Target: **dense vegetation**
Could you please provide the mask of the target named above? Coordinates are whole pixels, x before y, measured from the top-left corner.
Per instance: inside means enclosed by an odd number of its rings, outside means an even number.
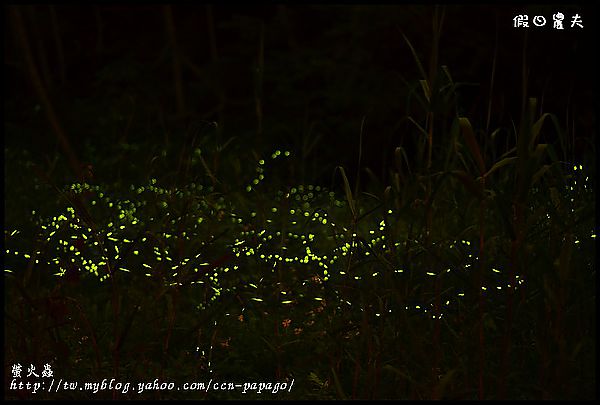
[[[355,167],[343,163],[323,173],[308,156],[326,147],[324,162],[336,155],[336,146],[307,136],[297,143],[267,135],[259,142],[224,134],[216,122],[196,118],[191,126],[162,135],[161,130],[126,125],[135,132],[114,142],[90,139],[79,152],[95,165],[74,181],[63,161],[41,163],[37,153],[13,140],[5,149],[5,370],[16,364],[51,364],[58,379],[83,382],[114,378],[119,381],[206,382],[210,381],[294,383],[289,392],[183,391],[174,390],[62,392],[61,398],[211,398],[311,399],[378,398],[389,399],[593,398],[595,390],[595,157],[592,153],[576,154],[568,123],[542,110],[536,98],[525,96],[519,122],[493,130],[486,121],[466,116],[449,67],[431,62],[427,74],[409,38],[403,37],[419,70],[419,78],[408,81],[410,140],[387,151],[390,159],[380,173],[361,162],[365,120],[360,124]],[[120,68],[114,66],[99,75],[100,82],[118,82]],[[57,398],[56,394],[8,391],[8,397]],[[14,137],[35,130],[13,124],[6,131]],[[122,116],[104,124],[103,130],[122,124]],[[153,106],[140,107],[148,117]],[[88,103],[111,100],[91,97]]]

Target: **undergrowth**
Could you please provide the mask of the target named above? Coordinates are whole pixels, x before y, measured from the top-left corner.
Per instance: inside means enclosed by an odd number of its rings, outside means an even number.
[[[15,364],[51,365],[59,379],[74,381],[101,381],[105,378],[136,382],[255,382],[285,383],[290,391],[162,390],[64,391],[61,398],[197,399],[266,398],[299,399],[395,399],[592,398],[595,367],[595,161],[575,161],[565,124],[538,109],[536,98],[526,98],[520,123],[510,128],[481,128],[457,112],[456,87],[447,67],[439,67],[434,57],[427,73],[406,36],[422,77],[412,82],[410,98],[422,111],[406,117],[414,145],[383,151],[394,160],[382,178],[360,165],[364,118],[360,130],[357,174],[337,166],[328,185],[305,182],[306,157],[318,142],[305,141],[299,151],[281,144],[269,150],[231,138],[223,142],[206,130],[218,125],[202,121],[192,133],[160,143],[148,141],[90,144],[86,152],[95,165],[85,181],[56,183],[64,167],[35,162],[26,150],[5,148],[7,189],[4,245],[5,287],[5,369]],[[56,398],[49,392],[10,391],[17,398]],[[500,133],[509,135],[501,147],[494,139]]]

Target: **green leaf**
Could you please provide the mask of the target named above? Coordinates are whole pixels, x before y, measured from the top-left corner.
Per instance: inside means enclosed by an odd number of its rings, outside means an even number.
[[[531,137],[529,143],[529,150],[533,150],[534,145],[535,141],[539,134],[546,117],[550,116],[550,114],[548,113],[544,113],[533,125],[531,131]]]
[[[514,147],[509,150],[501,155],[499,159],[501,160],[511,155],[517,151],[516,147]]]
[[[531,184],[533,185],[534,184],[551,168],[551,165],[543,165],[541,169],[540,169],[533,175]]]
[[[423,92],[427,100],[430,101],[430,96],[431,92],[429,87],[428,84],[427,80],[419,80],[420,84],[423,90]]]
[[[562,133],[559,122],[555,115],[549,113],[545,113],[532,125],[532,132],[529,147],[530,150],[533,150],[533,146],[541,131],[541,129],[546,119],[546,118],[550,118],[552,122],[557,133],[562,139]]]
[[[399,173],[393,173],[393,185],[398,193],[400,192],[400,177]]]
[[[427,75],[419,58],[414,48],[411,43],[406,36],[402,33],[402,35],[409,47],[414,58],[422,78],[425,80],[427,79]],[[428,101],[430,100],[430,94],[426,92],[425,95]]]
[[[320,388],[323,388],[324,384],[324,382],[320,379],[316,373],[312,372],[310,372],[308,378],[308,380],[312,382]]]
[[[227,140],[223,145],[218,145],[217,147],[217,151],[220,152],[224,151],[228,146],[231,142],[233,142],[237,137],[235,136],[233,136]]]
[[[412,384],[417,384],[417,380],[416,382],[408,373],[401,370],[391,365],[387,364],[382,367],[382,370],[391,372],[395,374],[405,380],[407,380]]]
[[[391,186],[387,186],[384,191],[384,200],[385,206],[388,206],[388,204],[390,200],[391,190]]]
[[[538,144],[535,149],[533,153],[533,155],[538,162],[541,162],[544,153],[547,149],[548,148],[548,144]]]
[[[448,68],[447,65],[442,65],[441,67],[443,72],[445,73],[447,77],[449,82],[450,82],[450,85],[454,87],[454,83]]]
[[[337,169],[340,171],[342,178],[344,182],[344,188],[346,196],[352,215],[355,220],[357,216],[357,214],[355,204],[352,193],[344,168],[341,166],[337,166],[336,170]]]
[[[487,177],[491,175],[492,173],[496,171],[502,167],[515,162],[518,158],[516,157],[513,157],[509,158],[505,158],[495,163],[489,171],[483,175],[483,177]]]
[[[373,184],[374,184],[374,187],[378,189],[381,187],[381,183],[375,174],[370,168],[366,167],[365,170]]]
[[[411,117],[409,117],[411,116],[407,117],[407,120],[414,124],[415,126],[424,137],[426,139],[428,135],[427,131],[420,125]]]
[[[332,367],[331,369],[333,377],[336,390],[339,396],[342,400],[348,400],[347,396],[344,392],[339,380],[338,376],[334,368]]]
[[[403,147],[396,147],[394,153],[396,167],[398,171],[398,172],[402,172],[402,162],[403,158],[406,163],[409,175],[411,175],[411,171],[409,161],[406,152]]]
[[[459,117],[459,124],[466,142],[477,165],[481,176],[485,173],[485,164],[482,156],[481,151],[475,136],[473,129],[469,120],[464,117]]]
[[[478,198],[483,200],[483,188],[481,184],[472,178],[469,174],[464,171],[460,170],[455,170],[450,172],[455,176],[462,182],[466,189]]]

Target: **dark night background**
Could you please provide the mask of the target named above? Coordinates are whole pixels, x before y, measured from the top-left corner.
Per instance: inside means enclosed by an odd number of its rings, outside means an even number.
[[[178,106],[173,69],[173,48],[164,11],[160,6],[105,6],[50,6],[23,7],[22,14],[36,62],[60,121],[77,154],[94,165],[95,156],[86,155],[84,144],[109,145],[125,135],[129,140],[155,138],[160,143],[166,130],[183,137],[198,122],[217,121],[222,140],[235,136],[242,142],[257,146],[279,144],[300,148],[302,135],[318,141],[303,159],[315,162],[309,175],[329,182],[334,165],[355,166],[361,121],[365,116],[363,164],[384,177],[395,146],[406,144],[410,127],[405,118],[416,107],[409,95],[420,75],[402,33],[409,38],[424,65],[428,65],[432,6],[371,6],[359,5],[303,6],[202,6],[180,5],[172,7],[172,19],[180,69],[182,106]],[[592,13],[575,6],[468,6],[447,6],[439,48],[439,65],[446,65],[455,82],[464,84],[458,91],[458,110],[477,124],[485,123],[489,96],[493,96],[491,127],[509,126],[520,118],[522,87],[523,42],[527,35],[526,62],[528,66],[527,96],[541,98],[544,110],[573,121],[578,155],[589,146],[579,138],[589,137],[593,129],[594,42]],[[56,137],[49,135],[45,116],[34,108],[39,104],[20,51],[10,30],[13,22],[5,21],[5,96],[6,144],[32,147],[44,154],[56,149]],[[540,14],[550,16],[559,9],[566,15],[564,32],[545,28],[514,29],[512,19],[516,13]],[[588,17],[584,29],[570,28],[568,19],[576,12]],[[490,94],[490,78],[497,39],[497,62],[494,89]],[[262,107],[262,128],[258,128],[255,99],[258,94]],[[258,59],[261,34],[265,37],[263,62]],[[255,72],[262,63],[261,79]]]
[[[546,123],[536,142],[554,145],[564,167],[583,164],[594,182],[597,117],[596,8],[578,5],[270,5],[103,5],[29,5],[4,7],[5,245],[21,226],[25,236],[32,228],[22,224],[34,209],[41,216],[56,216],[57,189],[76,181],[126,188],[159,177],[159,183],[182,188],[193,181],[213,185],[220,195],[269,212],[272,198],[267,188],[252,201],[236,188],[254,174],[253,163],[277,150],[292,151],[290,161],[267,173],[277,188],[313,183],[335,191],[343,202],[350,199],[336,167],[342,166],[352,186],[383,199],[391,192],[399,213],[398,239],[408,246],[413,230],[428,248],[430,228],[439,240],[478,239],[484,228],[475,213],[478,199],[463,191],[435,197],[465,217],[449,214],[438,205],[432,220],[440,226],[422,225],[423,211],[436,171],[466,168],[447,151],[462,150],[461,158],[473,152],[472,144],[460,147],[455,117],[467,117],[484,152],[487,170],[515,145],[528,97],[537,99],[536,114],[553,113],[561,129]],[[582,220],[554,221],[536,235],[520,240],[513,229],[533,229],[537,216],[529,213],[532,223],[517,218],[518,189],[507,164],[486,185],[510,213],[486,223],[486,246],[499,246],[494,254],[516,267],[516,250],[538,270],[529,272],[532,287],[518,299],[530,305],[512,320],[512,299],[486,307],[486,316],[474,298],[469,311],[448,315],[448,329],[415,320],[415,334],[399,338],[391,324],[344,318],[330,306],[294,307],[293,328],[305,317],[303,336],[308,336],[307,320],[322,311],[330,317],[315,324],[324,331],[305,338],[309,355],[293,356],[295,346],[278,345],[276,371],[263,342],[273,326],[256,326],[241,343],[233,329],[242,323],[235,318],[212,332],[212,311],[188,312],[196,296],[168,292],[156,298],[157,315],[129,309],[161,290],[135,283],[122,293],[124,312],[114,309],[116,292],[98,292],[105,302],[93,303],[97,290],[82,277],[81,290],[43,279],[30,293],[47,304],[10,311],[12,338],[6,353],[49,353],[75,381],[89,376],[72,364],[94,364],[95,379],[119,374],[144,375],[207,373],[189,362],[194,350],[170,320],[175,311],[182,331],[198,317],[199,329],[219,348],[240,347],[253,354],[214,354],[214,364],[226,365],[215,374],[284,380],[283,363],[296,374],[301,399],[365,398],[424,399],[502,398],[589,399],[594,396],[595,375],[584,353],[595,340],[595,310],[589,306],[595,269],[568,280],[547,277],[542,269],[564,266],[566,252],[559,238],[594,216],[587,200],[580,199]],[[418,287],[403,296],[405,279],[395,278],[394,293],[383,293],[392,283],[358,289],[355,299],[372,304],[385,295],[385,308],[432,299],[433,285],[426,276]],[[58,324],[65,316],[77,326],[22,333],[13,326],[30,323],[28,316]],[[385,260],[397,267],[429,268],[431,257],[392,254]],[[422,136],[415,124],[434,127],[434,165],[426,168]],[[216,271],[234,263],[218,242],[208,245],[210,267]],[[484,377],[477,332],[485,324],[487,334],[509,345],[486,340],[489,368]],[[204,222],[212,239],[221,229],[225,203]],[[541,188],[527,195],[533,208],[559,197]],[[87,332],[88,323],[74,322],[75,307],[64,302],[79,302],[99,336]],[[20,284],[11,278],[11,298],[21,303],[30,301]],[[573,266],[585,266],[595,248],[584,244],[585,254],[573,253]],[[275,319],[275,338],[294,338],[286,325]],[[512,19],[519,14],[530,15],[530,28],[514,28]],[[560,11],[565,15],[563,31],[552,29],[552,15]],[[423,98],[423,78],[436,89],[430,104]],[[211,170],[183,163],[203,154]],[[443,15],[437,50],[431,22]],[[398,184],[402,167],[413,168],[413,179]],[[256,310],[256,325],[271,325],[269,315]],[[532,26],[533,15],[544,15],[548,21],[545,27]],[[584,28],[571,27],[571,17],[580,14]],[[90,245],[79,238],[72,244],[81,252]],[[407,162],[399,163],[398,146],[406,150]],[[226,305],[242,303],[240,289]],[[66,279],[78,285],[80,278],[67,270]],[[146,343],[143,328],[156,320]],[[426,339],[440,343],[442,349],[430,350]],[[360,341],[368,329],[378,339]],[[361,338],[345,330],[360,326]],[[346,222],[348,229],[360,222],[356,216]],[[22,280],[31,284],[31,264]],[[132,337],[121,346],[126,332],[131,325]],[[82,329],[88,344],[76,343]],[[310,280],[290,275],[292,284]],[[253,277],[260,273],[260,266],[248,268]],[[331,333],[336,318],[342,332]],[[244,326],[252,325],[250,308]],[[314,354],[324,365],[311,364]],[[413,52],[423,65],[424,78]],[[552,193],[559,187],[547,181]],[[414,378],[403,367],[414,369]]]

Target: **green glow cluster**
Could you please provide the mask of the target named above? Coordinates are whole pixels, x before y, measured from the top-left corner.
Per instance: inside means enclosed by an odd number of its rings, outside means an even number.
[[[350,226],[349,210],[344,197],[318,185],[296,185],[277,191],[258,202],[250,196],[237,204],[210,186],[192,183],[177,189],[164,188],[157,179],[151,178],[146,185],[132,185],[125,191],[112,191],[108,188],[84,183],[71,185],[64,190],[66,203],[61,212],[51,218],[36,218],[40,237],[26,253],[10,247],[11,242],[18,240],[19,230],[5,230],[6,254],[16,258],[6,273],[34,261],[36,271],[49,269],[57,276],[63,276],[70,267],[104,282],[117,272],[138,274],[161,280],[166,286],[177,286],[191,277],[193,284],[203,284],[209,288],[211,303],[223,293],[243,290],[253,302],[289,305],[302,301],[331,299],[324,286],[346,284],[359,286],[387,275],[392,278],[405,277],[422,284],[441,276],[452,288],[444,291],[443,301],[446,306],[474,292],[466,290],[469,283],[456,281],[467,278],[479,266],[476,242],[472,240],[435,241],[448,252],[447,267],[438,269],[399,267],[392,253],[405,248],[405,239],[387,240],[402,219],[399,214],[390,209],[379,209],[355,227]],[[511,286],[504,271],[506,262],[486,266],[484,294],[500,293]],[[256,169],[256,176],[244,189],[252,193],[264,179],[266,162],[261,158]],[[432,309],[432,302],[420,302],[403,307],[428,315]],[[270,159],[290,156],[289,152],[275,151]],[[347,297],[339,300],[342,305],[353,306]],[[517,288],[526,281],[517,275]]]

